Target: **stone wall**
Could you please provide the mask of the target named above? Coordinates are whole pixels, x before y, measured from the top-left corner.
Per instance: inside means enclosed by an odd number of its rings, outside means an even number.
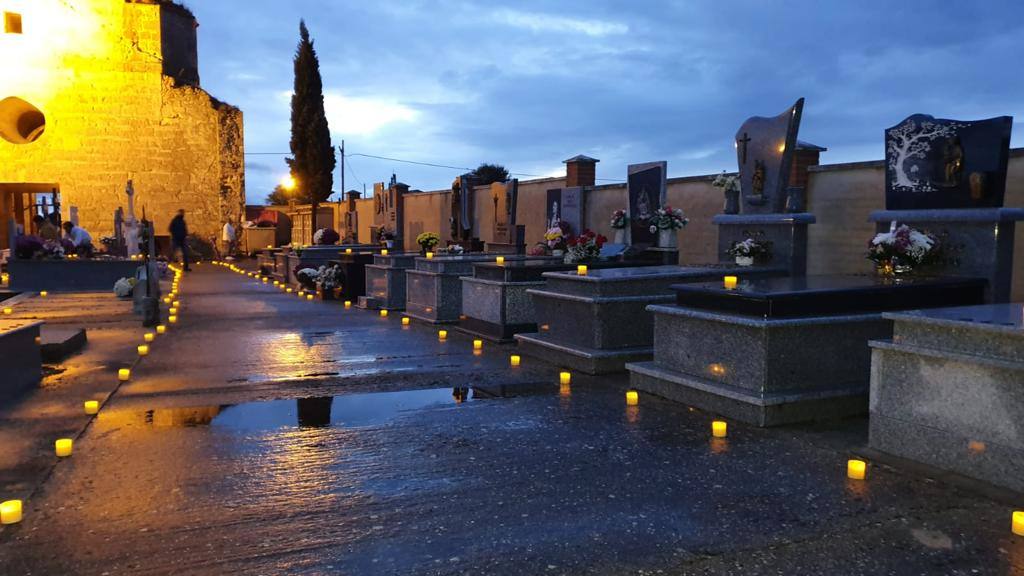
[[[135,179],[137,215],[154,219],[158,232],[164,235],[176,209],[185,207],[191,230],[206,239],[217,235],[225,218],[238,223],[244,213],[244,170],[242,113],[236,108],[218,101],[197,86],[181,85],[163,74],[161,22],[162,5],[116,0],[34,0],[24,17],[26,33],[15,38],[4,37],[2,49],[21,53],[11,73],[0,80],[0,100],[13,95],[32,103],[46,115],[46,130],[36,142],[17,145],[0,139],[0,183],[53,183],[60,188],[66,218],[70,206],[77,207],[81,224],[97,237],[112,234],[114,209],[126,205],[124,189],[127,178]],[[180,34],[185,30],[179,21],[173,28]],[[172,45],[185,42],[179,37]]]

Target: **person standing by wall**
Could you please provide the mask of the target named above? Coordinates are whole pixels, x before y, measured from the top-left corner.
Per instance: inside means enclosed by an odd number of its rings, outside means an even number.
[[[236,231],[230,221],[225,221],[222,231],[222,242],[223,242],[226,259],[231,260],[235,251],[236,243]]]
[[[182,254],[183,267],[185,271],[191,271],[189,264],[189,252],[187,244],[188,229],[185,220],[185,209],[179,209],[176,216],[172,220],[169,227],[169,230],[172,242],[171,259],[174,259],[179,248]]]

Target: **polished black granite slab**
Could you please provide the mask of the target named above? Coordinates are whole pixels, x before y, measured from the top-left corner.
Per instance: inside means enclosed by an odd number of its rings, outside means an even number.
[[[375,252],[364,251],[356,252],[339,254],[336,262],[341,268],[345,276],[342,286],[342,298],[346,300],[355,300],[366,293],[365,287],[366,265],[373,263]]]
[[[502,265],[492,261],[473,264],[473,273],[475,278],[486,280],[504,282],[538,282],[544,280],[543,273],[548,272],[577,271],[578,263],[567,264],[561,261],[529,260],[507,260]],[[588,270],[598,270],[614,268],[653,266],[658,263],[653,261],[645,262],[611,260],[586,263]]]
[[[741,279],[736,289],[727,289],[722,281],[673,285],[678,306],[726,313],[768,318],[797,318],[818,316],[855,314],[982,304],[987,282],[983,279],[947,277],[913,277],[890,279],[874,276],[820,275],[809,276]]]

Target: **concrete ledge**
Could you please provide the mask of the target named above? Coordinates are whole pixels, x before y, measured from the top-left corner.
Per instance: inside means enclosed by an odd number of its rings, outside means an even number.
[[[137,268],[142,265],[140,261],[95,259],[67,260],[24,260],[14,259],[8,262],[8,271],[10,275],[10,289],[14,291],[38,291],[45,290],[53,292],[112,291],[117,280],[126,277],[134,277]]]
[[[650,359],[654,353],[652,346],[605,350],[573,346],[548,340],[538,333],[528,334],[518,334],[514,336],[523,354],[539,358],[556,365],[565,367],[594,375],[616,373],[624,371],[627,363]]]
[[[2,367],[2,378],[0,378],[0,401],[10,400],[19,397],[30,389],[38,386],[42,376],[42,361],[40,347],[36,340],[40,335],[40,330],[43,323],[38,321],[0,320],[0,367]]]
[[[40,330],[42,361],[49,363],[59,362],[83,349],[87,343],[86,330],[78,328],[59,328],[43,325]]]

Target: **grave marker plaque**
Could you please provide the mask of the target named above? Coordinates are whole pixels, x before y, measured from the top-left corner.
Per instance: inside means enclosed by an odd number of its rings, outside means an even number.
[[[891,210],[978,208],[996,208],[1003,207],[1012,117],[1005,116],[975,121],[963,121],[935,118],[929,115],[915,114],[885,131],[886,161],[886,208]]]
[[[788,182],[801,118],[804,99],[800,98],[794,105],[778,116],[768,118],[757,116],[747,119],[736,133],[735,144],[740,175],[741,191],[744,200],[742,212],[757,214],[785,212]]]
[[[628,165],[628,196],[629,200],[627,209],[630,226],[630,243],[635,246],[654,246],[657,239],[657,231],[651,233],[650,228],[655,211],[666,204],[667,176],[667,161],[662,161],[648,163]]]

